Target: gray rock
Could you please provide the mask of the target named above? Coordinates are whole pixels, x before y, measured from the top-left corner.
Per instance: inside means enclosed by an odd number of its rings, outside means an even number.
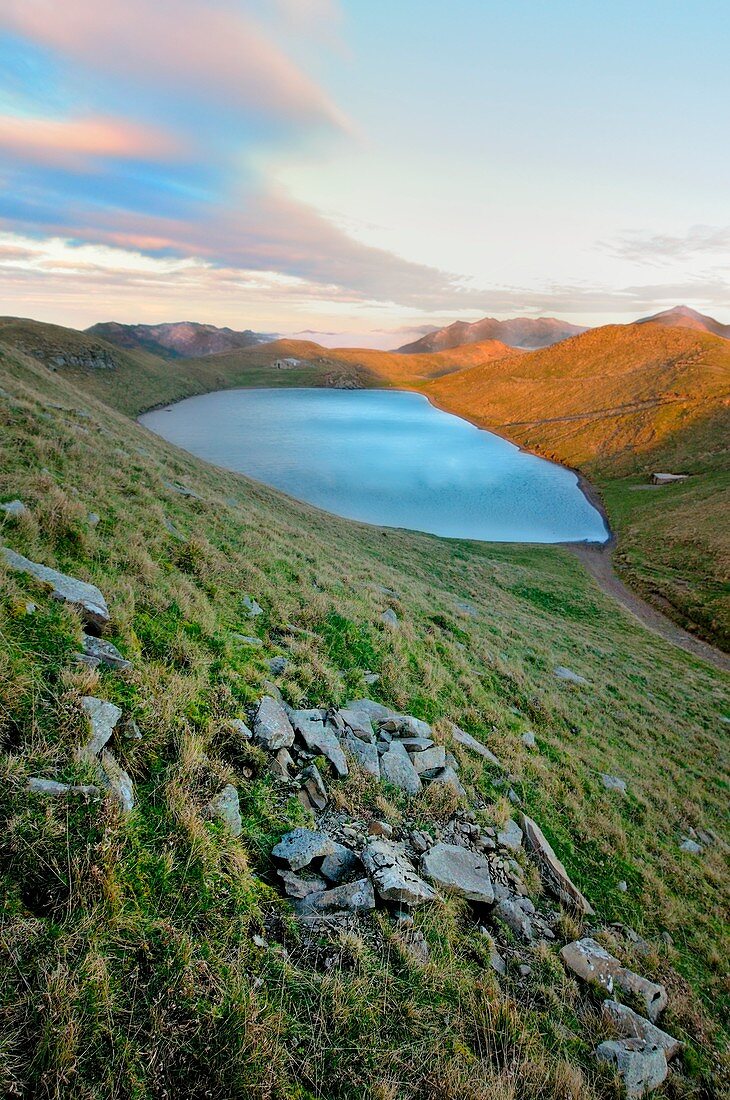
[[[90,737],[86,744],[77,750],[76,757],[80,760],[92,760],[100,753],[111,737],[122,714],[121,709],[115,704],[92,697],[83,697],[81,703],[88,719],[90,730]]]
[[[346,708],[334,713],[333,718],[337,721],[342,723],[342,727],[350,730],[350,732],[361,739],[372,743],[374,739],[372,720],[366,711],[357,710],[353,708]]]
[[[533,942],[536,937],[531,920],[531,915],[521,903],[524,899],[513,896],[507,896],[498,901],[494,911],[495,916],[502,920],[513,932],[527,942]]]
[[[598,1061],[612,1066],[621,1078],[628,1097],[638,1098],[655,1089],[666,1079],[668,1071],[667,1061],[663,1050],[659,1047],[655,1047],[641,1039],[604,1040],[596,1049],[595,1056]]]
[[[422,753],[435,747],[434,743],[430,738],[416,737],[399,737],[397,738],[410,754]],[[379,732],[381,736],[391,733],[382,727]],[[445,750],[443,751],[444,759],[441,766],[445,763]],[[392,733],[388,739],[393,740]]]
[[[537,823],[526,815],[521,813],[520,822],[524,836],[525,847],[531,852],[546,886],[558,899],[568,906],[587,915],[593,915],[594,911],[590,904],[570,879],[563,865],[556,855]]]
[[[372,838],[367,841],[362,853],[362,860],[378,895],[384,900],[414,906],[435,900],[437,896],[436,892],[418,876],[413,866],[407,858],[401,846],[389,840],[380,838]]]
[[[608,774],[601,774],[601,780],[604,787],[608,790],[625,793],[627,789],[627,785],[626,781],[616,776]]]
[[[294,760],[286,747],[281,747],[274,755],[270,763],[270,768],[274,775],[284,779],[290,779],[292,770],[295,768]]]
[[[235,718],[230,720],[226,723],[227,727],[234,732],[244,740],[249,741],[251,740],[253,736],[252,732],[246,723],[241,718]]]
[[[503,828],[497,835],[497,842],[503,847],[513,850],[517,850],[521,848],[523,839],[523,833],[518,824],[513,819],[509,819],[505,824]]]
[[[381,728],[393,733],[402,738],[430,739],[432,731],[428,723],[413,716],[392,713],[386,718],[378,723]]]
[[[163,524],[168,533],[173,537],[179,541],[186,541],[185,536],[171,520],[167,517],[163,515]]]
[[[617,987],[637,998],[645,1006],[648,1019],[654,1023],[666,1005],[668,1000],[666,990],[662,985],[650,981],[625,967],[596,941],[590,938],[585,938],[573,942],[562,948],[560,953],[566,967],[583,980],[597,983],[612,993]]]
[[[328,793],[321,775],[316,765],[311,765],[302,770],[299,777],[301,784],[298,796],[304,807],[315,812],[322,812],[328,804]]]
[[[29,513],[29,509],[19,498],[12,501],[0,504],[0,511],[4,512],[8,515],[15,517],[23,516]]]
[[[504,959],[494,947],[490,953],[490,964],[492,968],[498,975],[503,976],[507,974],[507,965]]]
[[[130,776],[119,764],[117,760],[109,750],[102,750],[98,772],[101,783],[109,790],[125,816],[131,813],[135,804],[134,787]]]
[[[289,747],[293,745],[295,737],[294,730],[285,711],[280,703],[271,696],[264,696],[260,702],[254,719],[253,728],[254,739],[265,748],[272,752],[284,747]]]
[[[407,752],[399,742],[394,741],[380,759],[380,772],[382,780],[390,783],[410,795],[418,794],[422,788],[420,776],[414,767]]]
[[[399,625],[399,620],[397,614],[391,609],[389,608],[381,614],[381,621],[388,626],[392,628],[397,628]]]
[[[84,654],[111,668],[124,671],[132,668],[132,663],[124,658],[113,644],[100,638],[84,633],[83,638],[83,644]]]
[[[383,705],[367,698],[350,700],[347,704],[348,710],[366,714],[374,721],[381,721],[387,719],[392,713],[390,709]]]
[[[681,851],[693,854],[699,854],[703,851],[702,846],[691,838],[685,838],[679,846]]]
[[[71,785],[37,777],[31,777],[28,782],[28,790],[34,793],[57,797],[64,797],[70,795],[77,795],[87,798],[98,798],[101,794],[99,787],[92,785]]]
[[[606,1000],[602,1006],[602,1016],[604,1023],[608,1026],[621,1038],[638,1038],[644,1040],[653,1046],[663,1048],[667,1061],[672,1059],[682,1048],[684,1044],[626,1006],[614,1000]]]
[[[322,874],[330,882],[338,885],[349,880],[358,872],[362,873],[362,864],[360,858],[350,849],[343,845],[333,842],[333,851],[323,859],[320,870]]]
[[[209,808],[213,817],[219,820],[228,827],[233,836],[237,837],[241,835],[242,825],[238,792],[232,784],[228,784],[209,802]]]
[[[534,732],[530,731],[525,731],[521,737],[521,741],[524,746],[528,748],[532,748],[536,746],[536,741]]]
[[[371,686],[377,683],[380,679],[380,675],[376,673],[369,670],[365,670],[363,674],[363,679],[366,685]]]
[[[496,756],[484,745],[471,735],[453,723],[452,724],[451,732],[454,740],[461,745],[476,753],[497,767],[503,768],[503,766]]]
[[[426,852],[421,861],[421,870],[424,876],[445,892],[457,894],[471,901],[487,904],[492,904],[494,900],[494,891],[487,860],[483,855],[459,846],[439,843]]]
[[[380,780],[380,766],[378,750],[375,745],[362,740],[354,734],[349,732],[345,735],[344,744],[346,749],[357,762],[361,768],[376,778]]]
[[[97,669],[101,663],[99,658],[90,656],[84,653],[74,654],[74,660],[79,664],[93,670]]]
[[[275,676],[280,676],[286,671],[289,666],[290,662],[288,659],[282,656],[275,656],[268,661],[268,667],[271,674]]]
[[[110,615],[105,599],[101,592],[95,585],[64,574],[23,557],[6,547],[0,547],[7,563],[11,569],[28,574],[52,588],[52,598],[70,604],[78,609],[86,621],[101,628],[110,622]]]
[[[345,755],[335,734],[325,726],[319,711],[300,710],[290,712],[290,720],[296,734],[300,736],[309,751],[323,755],[330,763],[339,777],[344,778],[349,774],[349,770]]]
[[[89,512],[87,516],[87,521],[92,528],[95,528],[100,522],[100,518],[99,514],[93,512]]]
[[[296,871],[308,866],[315,859],[329,855],[334,849],[334,842],[325,832],[298,827],[283,836],[280,842],[273,848],[272,855],[277,859],[287,864],[291,870]]]
[[[466,791],[452,766],[447,766],[430,775],[429,784],[439,786],[439,785],[449,787],[461,798],[466,797]]]
[[[312,892],[305,896],[297,905],[297,912],[303,914],[343,912],[353,913],[370,911],[375,908],[375,897],[373,887],[369,879],[364,878],[321,892]]]
[[[254,648],[261,648],[264,644],[262,639],[255,636],[249,636],[238,633],[233,633],[232,636],[236,641]]]
[[[204,498],[195,491],[189,488],[167,480],[163,480],[163,484],[168,490],[186,498],[198,500],[203,500]]]
[[[301,899],[314,892],[324,892],[327,888],[327,884],[324,879],[317,875],[301,876],[290,870],[284,869],[278,869],[277,873],[283,882],[285,893],[290,897]]]
[[[582,676],[563,666],[559,666],[555,668],[554,673],[555,677],[564,681],[576,684],[587,684],[588,681]]]
[[[263,614],[263,609],[258,603],[258,602],[249,595],[245,595],[242,600],[243,605],[247,610],[249,618],[254,618],[262,614]]]
[[[413,751],[408,749],[407,742],[401,742],[407,749],[411,755],[412,762],[415,769],[419,774],[433,770],[439,770],[445,767],[445,761],[446,755],[443,746],[433,746],[422,751]]]

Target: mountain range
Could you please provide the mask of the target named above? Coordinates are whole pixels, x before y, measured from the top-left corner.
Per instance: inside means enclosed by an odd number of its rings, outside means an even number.
[[[398,352],[407,354],[440,351],[487,340],[497,340],[509,346],[531,350],[551,345],[583,332],[586,328],[553,318],[532,318],[520,317],[502,321],[489,317],[471,323],[459,321],[427,334],[415,341],[399,347]]]
[[[230,328],[194,322],[161,323],[156,325],[140,324],[122,324],[114,321],[95,324],[85,331],[121,348],[147,351],[169,359],[207,356],[271,341],[275,338],[274,334],[260,334],[251,330],[237,331]]]

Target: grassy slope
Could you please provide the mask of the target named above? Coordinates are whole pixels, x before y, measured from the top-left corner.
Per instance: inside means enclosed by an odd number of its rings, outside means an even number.
[[[299,939],[271,885],[270,846],[302,811],[281,803],[256,754],[220,735],[221,724],[262,692],[266,657],[285,650],[293,661],[283,689],[292,702],[328,704],[365,691],[362,668],[380,671],[379,697],[429,720],[448,715],[489,743],[515,774],[513,784],[605,921],[624,920],[653,941],[651,955],[633,962],[671,988],[665,1026],[689,1043],[684,1073],[673,1074],[672,1097],[722,1096],[722,1003],[726,953],[727,866],[719,847],[697,859],[679,852],[678,843],[689,824],[725,830],[727,678],[648,634],[601,595],[570,556],[561,549],[498,547],[365,527],[328,516],[177,451],[26,356],[0,351],[0,428],[3,446],[0,499],[23,498],[32,516],[2,522],[2,540],[19,551],[99,583],[113,610],[112,638],[135,665],[130,675],[85,671],[72,661],[80,639],[79,620],[20,577],[3,571],[0,602],[1,876],[4,900],[0,944],[0,1092],[28,1097],[352,1098],[438,1100],[590,1100],[617,1095],[589,1054],[602,1032],[593,1001],[568,980],[551,951],[528,957],[534,972],[497,982],[488,965],[486,942],[469,910],[451,902],[415,914],[431,948],[432,962],[422,970],[400,952],[392,925],[382,916],[327,946]],[[82,736],[77,701],[87,693],[117,701],[141,728],[142,740],[116,737],[115,749],[136,780],[139,806],[125,826],[109,807],[42,802],[22,790],[29,774],[85,778],[69,755]],[[239,786],[244,834],[234,842],[204,818],[205,799],[227,779]],[[402,806],[366,784],[333,783],[339,803],[366,817],[385,814],[397,824]],[[493,771],[463,757],[466,778],[487,822],[507,812]],[[623,798],[601,788],[601,770],[626,776],[631,792]],[[581,689],[556,681],[552,669],[568,664],[589,680]],[[255,630],[266,640],[261,652],[240,647],[231,634]],[[266,610],[254,624],[246,619],[241,597],[249,591]],[[388,602],[397,608],[403,628],[388,632],[379,617]],[[192,486],[203,499],[186,499],[164,488],[165,479]],[[426,825],[439,810],[424,797],[412,812]],[[536,731],[539,751],[527,752],[519,738],[527,727]],[[259,948],[250,937],[265,928],[270,947]],[[287,622],[312,631],[311,636],[288,633]],[[474,605],[475,618],[458,610],[461,599]],[[39,605],[35,616],[22,613],[29,597]],[[171,537],[164,521],[175,523],[184,541]],[[102,516],[96,529],[86,522],[90,509]]]

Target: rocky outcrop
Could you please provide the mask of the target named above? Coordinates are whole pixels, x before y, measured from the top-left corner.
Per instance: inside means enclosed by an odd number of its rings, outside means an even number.
[[[536,822],[523,813],[520,817],[520,822],[524,835],[525,846],[532,854],[547,888],[564,904],[587,915],[593,915],[594,911],[590,904],[570,879],[563,865],[558,858]]]
[[[638,1098],[655,1089],[667,1078],[668,1068],[665,1055],[661,1047],[654,1046],[642,1039],[605,1040],[596,1049],[595,1056],[598,1061],[609,1065],[615,1069],[622,1081],[627,1097]]]
[[[602,1020],[619,1038],[634,1038],[643,1039],[652,1046],[662,1047],[668,1062],[683,1048],[683,1043],[673,1037],[628,1007],[614,1000],[608,1000],[603,1003],[602,1010]]]
[[[586,938],[573,942],[563,947],[560,953],[566,967],[583,980],[596,983],[612,993],[616,987],[635,997],[644,1005],[649,1020],[654,1023],[668,1002],[667,994],[664,987],[645,978],[624,966],[594,939]]]
[[[8,566],[15,571],[26,573],[51,588],[52,598],[69,604],[77,608],[86,622],[98,628],[106,626],[111,619],[105,599],[101,592],[95,585],[61,573],[55,570],[32,561],[6,547],[0,547],[2,553]]]

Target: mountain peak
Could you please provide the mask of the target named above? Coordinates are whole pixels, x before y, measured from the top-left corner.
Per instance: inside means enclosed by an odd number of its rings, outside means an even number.
[[[473,322],[457,321],[427,334],[418,340],[396,349],[402,353],[417,353],[441,351],[472,343],[480,343],[487,340],[496,340],[510,347],[532,350],[549,346],[586,331],[584,327],[551,317],[541,317],[537,318],[519,317],[502,321],[489,317]]]
[[[708,315],[703,314],[686,305],[682,304],[641,319],[636,324],[656,324],[668,327],[682,327],[707,332],[726,339],[730,339],[730,325],[725,325]]]

